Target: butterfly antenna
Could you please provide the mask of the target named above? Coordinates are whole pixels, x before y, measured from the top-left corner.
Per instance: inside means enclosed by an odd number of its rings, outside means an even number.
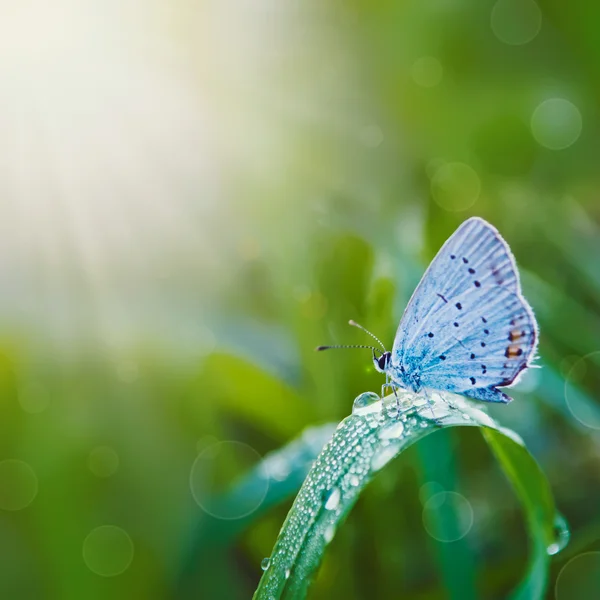
[[[384,352],[386,351],[385,347],[381,341],[372,333],[364,327],[353,320],[349,320],[349,324],[362,330],[372,337],[374,339],[379,343]]]
[[[382,354],[381,350],[375,347],[368,345],[328,345],[326,346],[318,346],[314,351],[322,351],[331,349],[352,348],[357,348],[370,349],[381,354]]]

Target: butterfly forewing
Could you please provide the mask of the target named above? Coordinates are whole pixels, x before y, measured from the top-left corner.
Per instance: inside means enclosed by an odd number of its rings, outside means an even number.
[[[495,228],[479,218],[471,218],[462,224],[444,245],[432,262],[414,293],[401,320],[392,351],[392,364],[410,374],[422,386],[465,393],[477,389],[509,385],[527,365],[534,354],[537,341],[537,326],[531,309],[521,294],[517,270],[509,248]]]

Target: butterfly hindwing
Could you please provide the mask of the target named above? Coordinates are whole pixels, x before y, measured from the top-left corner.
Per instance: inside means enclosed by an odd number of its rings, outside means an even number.
[[[488,401],[509,401],[508,397],[494,388],[512,383],[533,357],[537,341],[537,326],[531,309],[521,294],[517,270],[510,250],[495,228],[479,218],[471,218],[463,223],[438,252],[414,293],[401,320],[392,351],[392,365],[397,373],[402,368],[405,383],[462,393]]]

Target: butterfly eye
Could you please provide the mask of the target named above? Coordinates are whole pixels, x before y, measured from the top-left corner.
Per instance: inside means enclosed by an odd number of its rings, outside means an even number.
[[[386,370],[391,358],[391,353],[389,352],[385,352],[378,360],[378,365],[381,370],[384,371]]]

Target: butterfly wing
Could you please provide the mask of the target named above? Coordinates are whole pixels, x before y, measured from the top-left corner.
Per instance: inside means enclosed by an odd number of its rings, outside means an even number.
[[[464,222],[440,249],[415,291],[405,311],[397,332],[392,353],[392,367],[397,372],[402,371],[402,381],[413,388],[428,387],[453,391],[483,400],[505,402],[511,400],[495,388],[512,384],[533,358],[537,342],[537,326],[533,312],[521,294],[517,270],[509,248],[496,229],[482,219],[475,217]]]

